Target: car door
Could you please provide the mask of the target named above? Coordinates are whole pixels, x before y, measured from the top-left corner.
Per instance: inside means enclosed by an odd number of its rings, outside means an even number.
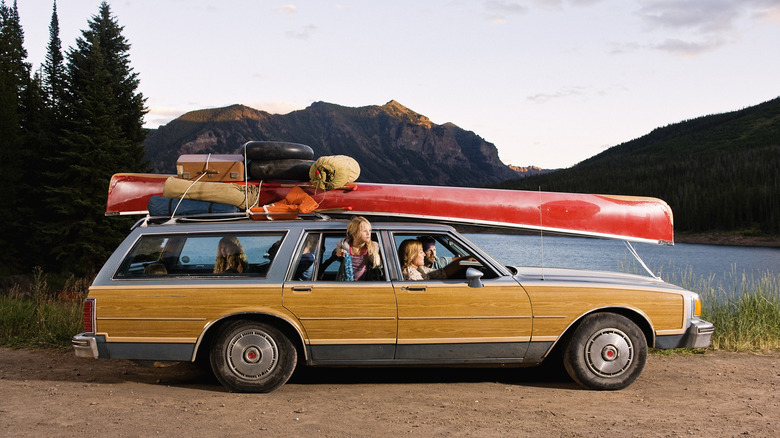
[[[283,305],[298,318],[306,333],[307,346],[310,350],[312,361],[316,363],[368,363],[393,360],[395,350],[397,323],[396,303],[392,283],[385,277],[378,281],[337,281],[335,277],[340,261],[328,264],[328,260],[339,241],[344,237],[344,233],[310,232],[304,236],[295,255],[283,292]]]
[[[456,234],[395,233],[393,239],[397,249],[404,240],[433,237],[441,255],[447,258],[465,258],[457,263],[466,264],[452,278],[411,281],[400,278],[394,282],[398,307],[398,336],[396,359],[400,361],[415,362],[521,362],[530,341],[532,322],[532,312],[529,298],[521,286],[510,275],[504,275],[485,257],[473,249]],[[469,266],[482,271],[481,287],[471,287],[465,277],[465,271]]]

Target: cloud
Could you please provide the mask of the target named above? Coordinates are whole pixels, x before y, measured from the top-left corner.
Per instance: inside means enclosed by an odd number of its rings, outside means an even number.
[[[604,97],[617,92],[625,92],[629,90],[624,86],[619,84],[613,84],[596,88],[579,86],[567,87],[552,93],[540,93],[529,96],[525,99],[538,104],[545,104],[554,100],[581,97],[587,98],[591,96]]]
[[[489,0],[485,2],[486,16],[493,24],[503,24],[508,20],[508,16],[521,15],[528,12],[528,8],[521,4],[522,3],[517,1],[495,0]]]
[[[690,30],[701,33],[719,32],[731,29],[736,18],[739,14],[742,5],[747,4],[731,0],[652,0],[643,2],[638,12],[639,17],[653,29],[659,28],[683,30]]]
[[[285,32],[285,35],[290,38],[302,40],[307,40],[318,30],[317,26],[313,25],[306,25],[301,30],[297,31],[289,31]]]
[[[599,3],[606,0],[531,0],[531,2],[538,6],[555,9],[561,9],[565,6],[585,7],[590,6],[594,4]]]
[[[695,57],[705,53],[714,51],[728,44],[727,40],[720,38],[706,38],[701,41],[694,41],[677,38],[668,38],[659,43],[642,44],[636,43],[619,43],[613,44],[609,53],[613,55],[620,55],[640,51],[653,50],[660,51],[683,57]]]
[[[678,39],[668,39],[654,47],[655,49],[671,53],[685,57],[694,57],[709,52],[713,51],[725,45],[726,41],[718,38],[700,42],[695,42],[685,41]]]
[[[667,38],[662,42],[645,45],[650,48],[671,53],[678,56],[693,57],[719,49],[730,42],[739,40],[739,34],[757,20],[780,21],[780,0],[643,0],[636,14],[647,26],[650,31],[662,31]]]
[[[659,28],[666,29],[686,30],[704,34],[720,33],[734,29],[739,21],[745,17],[749,19],[778,17],[780,13],[780,1],[776,0],[647,0],[642,2],[637,15],[653,29]]]
[[[527,99],[535,103],[543,104],[553,100],[570,97],[579,96],[586,94],[586,90],[581,87],[571,87],[552,93],[541,93],[533,95],[527,97]]]
[[[297,8],[295,5],[290,4],[286,5],[280,6],[274,9],[288,16],[292,16],[297,14]]]

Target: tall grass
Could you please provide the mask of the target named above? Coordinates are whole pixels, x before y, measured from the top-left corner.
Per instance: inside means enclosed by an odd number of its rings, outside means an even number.
[[[67,279],[62,292],[54,293],[48,288],[47,276],[37,267],[33,273],[32,282],[27,286],[14,285],[6,294],[0,296],[0,345],[16,347],[21,346],[54,347],[60,348],[69,346],[72,336],[82,330],[83,299],[86,295],[88,283],[85,279]]]
[[[780,274],[769,272],[739,273],[733,268],[725,280],[719,283],[714,282],[712,277],[694,277],[690,270],[683,274],[678,283],[674,278],[667,280],[698,293],[702,300],[702,318],[715,324],[715,332],[712,338],[712,348],[733,351],[770,350],[780,349]]]

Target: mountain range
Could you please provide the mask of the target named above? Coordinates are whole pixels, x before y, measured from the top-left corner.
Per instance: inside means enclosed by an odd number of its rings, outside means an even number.
[[[381,106],[347,107],[318,101],[304,109],[281,115],[257,110],[241,105],[192,111],[149,133],[145,141],[146,157],[155,173],[175,173],[175,163],[180,154],[229,153],[241,153],[242,144],[251,140],[287,141],[309,145],[315,151],[315,157],[331,155],[348,155],[355,159],[362,169],[358,181],[458,186],[481,186],[546,171],[535,167],[518,168],[506,165],[499,159],[496,147],[473,132],[462,129],[452,123],[438,124],[393,100]]]

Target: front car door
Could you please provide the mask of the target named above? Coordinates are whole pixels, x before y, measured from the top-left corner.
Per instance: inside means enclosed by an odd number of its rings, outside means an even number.
[[[457,363],[484,362],[514,363],[521,362],[530,342],[532,323],[532,312],[529,298],[521,286],[491,259],[472,247],[463,237],[455,233],[432,233],[421,231],[393,233],[393,242],[397,251],[403,241],[410,239],[430,242],[430,237],[434,240],[439,258],[442,262],[451,263],[453,258],[462,260],[454,262],[463,266],[448,279],[405,280],[399,274],[394,283],[398,305],[398,339],[395,360],[412,363],[432,363],[453,362]],[[470,287],[465,278],[465,271],[470,266],[482,271],[481,288]],[[396,268],[400,274],[401,261],[397,260]]]

